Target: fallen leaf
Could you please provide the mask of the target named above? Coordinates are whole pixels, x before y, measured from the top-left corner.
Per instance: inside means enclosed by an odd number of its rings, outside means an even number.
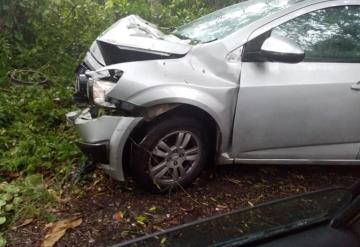
[[[82,219],[77,217],[73,218],[72,218],[45,225],[49,228],[48,233],[47,233],[41,246],[44,247],[53,247],[64,235],[66,231],[66,230],[74,228],[78,226],[82,223]]]
[[[113,220],[117,221],[118,222],[122,220],[123,220],[124,216],[124,214],[120,211],[116,213],[113,215]]]
[[[6,176],[12,178],[17,178],[21,176],[20,173],[16,172],[11,172],[13,173],[7,173]]]
[[[146,225],[145,224],[148,220],[146,216],[142,215],[140,215],[136,217],[137,224],[138,223],[142,225]]]
[[[254,204],[250,201],[248,201],[248,204],[252,207],[254,207]]]
[[[165,244],[167,240],[167,238],[165,237],[163,237],[160,242],[161,245],[165,245]]]
[[[12,230],[16,230],[20,228],[28,225],[32,223],[33,221],[32,217],[31,219],[28,219],[24,220],[24,222],[17,226],[13,227],[12,226]]]
[[[154,212],[158,209],[154,206],[152,207],[147,211],[152,212]]]
[[[126,238],[129,234],[129,231],[122,231],[120,235],[122,238]]]

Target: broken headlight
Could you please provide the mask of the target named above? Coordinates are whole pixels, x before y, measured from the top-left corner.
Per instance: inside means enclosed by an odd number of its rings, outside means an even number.
[[[111,103],[107,100],[107,95],[116,85],[119,80],[123,74],[123,72],[119,70],[115,70],[111,69],[112,70],[107,70],[92,72],[88,72],[86,73],[88,80],[87,94],[90,98],[90,102],[96,105],[109,108],[116,108],[115,104]]]
[[[106,100],[106,95],[115,87],[116,83],[100,80],[93,80],[92,86],[91,89],[92,99],[94,103],[94,104],[105,107],[113,108],[117,107],[115,105],[111,103]]]

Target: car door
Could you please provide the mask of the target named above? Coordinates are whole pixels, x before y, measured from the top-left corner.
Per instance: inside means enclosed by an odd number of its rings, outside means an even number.
[[[234,126],[232,155],[239,158],[248,159],[297,159],[352,160],[357,158],[360,146],[360,94],[358,81],[360,81],[360,5],[349,5],[322,8],[307,13],[285,22],[245,44],[244,53],[257,46],[270,35],[276,34],[291,39],[301,46],[305,53],[305,60],[295,64],[275,62],[263,62],[255,60],[243,61],[241,73],[240,87]]]

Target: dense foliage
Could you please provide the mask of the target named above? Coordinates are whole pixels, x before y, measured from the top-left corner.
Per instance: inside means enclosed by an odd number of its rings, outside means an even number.
[[[81,155],[75,144],[76,136],[72,128],[66,126],[64,114],[73,108],[71,100],[73,75],[76,65],[80,62],[91,43],[103,30],[116,20],[130,14],[137,14],[148,20],[157,24],[162,27],[171,27],[178,26],[218,8],[239,1],[233,0],[219,1],[211,0],[70,0],[0,0],[0,153],[0,182],[6,181],[11,186],[17,186],[25,183],[19,181],[32,174],[39,173],[48,180],[56,181],[56,185],[62,185],[67,179],[69,173],[80,161]],[[8,78],[9,71],[26,68],[40,71],[50,79],[51,83],[48,87],[40,86],[15,86],[10,84]],[[26,186],[18,187],[31,192],[32,182]],[[26,192],[17,191],[11,198],[20,197]],[[13,201],[5,198],[0,202],[5,207],[4,200],[7,204]]]
[[[212,0],[97,0],[79,0],[75,1],[67,0],[0,0],[0,29],[1,33],[0,42],[0,75],[4,75],[12,67],[22,68],[27,67],[38,68],[47,64],[52,74],[70,76],[75,66],[96,36],[107,27],[116,20],[130,14],[137,14],[150,21],[165,27],[172,27],[180,25],[215,9],[239,1],[231,0],[220,1]]]

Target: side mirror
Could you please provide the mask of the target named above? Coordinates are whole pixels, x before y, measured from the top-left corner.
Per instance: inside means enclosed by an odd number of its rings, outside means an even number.
[[[261,48],[260,52],[262,57],[267,61],[277,62],[292,63],[298,63],[302,61],[305,57],[305,53],[303,49],[296,43],[290,39],[273,33],[270,37],[265,40]]]

